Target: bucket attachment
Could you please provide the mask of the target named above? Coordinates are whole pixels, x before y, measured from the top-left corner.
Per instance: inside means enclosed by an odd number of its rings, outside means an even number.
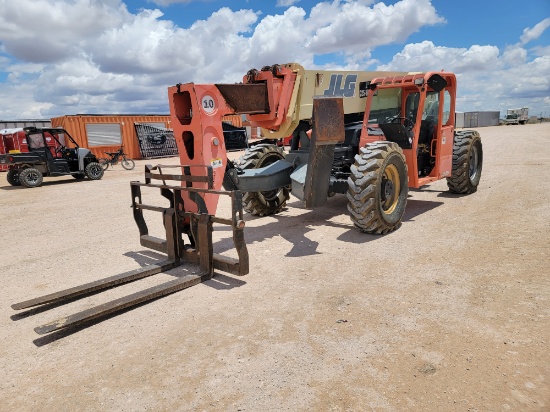
[[[195,285],[212,278],[217,270],[237,275],[246,275],[249,270],[248,253],[244,239],[244,225],[242,207],[242,194],[238,191],[218,191],[210,189],[192,187],[193,182],[205,183],[211,189],[213,182],[211,166],[192,166],[204,170],[202,176],[194,170],[191,176],[191,166],[155,166],[145,165],[145,183],[135,181],[131,182],[132,204],[134,218],[139,229],[141,245],[168,255],[165,261],[29,300],[11,305],[15,311],[48,304],[54,306],[104,290],[151,276],[188,263],[198,265],[200,269],[199,274],[188,275],[132,294],[34,328],[38,334],[44,334],[67,328],[74,327]],[[237,252],[237,259],[213,253],[213,223],[232,226],[234,244]],[[231,200],[231,218],[222,218],[209,214],[202,196],[208,193],[229,196]],[[166,235],[165,240],[150,236],[143,214],[143,210],[156,211],[162,214]],[[169,207],[161,207],[142,203],[142,191],[146,188],[159,188],[161,195],[169,201]],[[183,192],[188,194],[187,198],[193,202],[196,212],[189,212],[182,197]],[[163,173],[168,168],[181,168],[183,174]],[[166,182],[180,182],[183,186],[170,185]],[[189,243],[184,242],[183,235],[189,236]]]

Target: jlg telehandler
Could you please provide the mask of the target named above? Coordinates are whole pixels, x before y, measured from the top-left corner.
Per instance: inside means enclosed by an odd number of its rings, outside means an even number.
[[[188,287],[212,277],[215,269],[239,275],[248,274],[249,264],[244,235],[243,208],[256,216],[281,212],[290,193],[304,201],[307,208],[323,206],[329,197],[338,193],[346,194],[352,221],[361,231],[377,234],[387,233],[399,227],[406,206],[408,187],[417,188],[446,177],[451,192],[466,194],[475,192],[479,183],[482,165],[482,147],[479,135],[476,131],[455,131],[454,123],[456,80],[454,74],[445,72],[407,73],[313,72],[293,63],[249,71],[240,84],[222,85],[179,84],[168,89],[171,120],[180,155],[182,174],[173,174],[167,166],[146,166],[145,183],[131,182],[134,216],[139,229],[141,245],[167,254],[167,261],[12,305],[17,310],[48,304],[55,304],[174,268],[184,262],[199,263],[200,273],[182,277],[150,289],[127,296],[35,328],[41,334],[71,327]],[[261,144],[248,149],[238,161],[227,160],[221,118],[229,114],[247,114],[253,126],[262,127],[266,138],[277,139],[292,134],[291,148],[287,154],[274,144]],[[213,223],[231,225],[238,258],[214,254],[212,236]],[[166,240],[149,236],[142,210],[162,212]],[[167,208],[142,203],[141,189],[160,188],[162,196],[171,202]],[[215,215],[220,194],[231,197],[231,218],[220,218]]]
[[[305,76],[301,66],[286,64],[249,71],[241,84],[219,84],[213,85],[179,84],[169,89],[171,120],[183,164],[210,164],[214,171],[214,188],[243,191],[243,205],[245,210],[255,215],[267,215],[280,212],[291,194],[304,201],[307,209],[324,205],[327,198],[337,193],[346,194],[352,221],[361,231],[383,235],[399,227],[406,205],[408,187],[417,188],[445,177],[452,192],[466,194],[474,192],[479,184],[482,165],[482,145],[477,131],[455,131],[456,76],[446,72],[410,73],[379,73],[363,81],[356,72],[327,75]],[[222,140],[221,117],[228,114],[247,114],[252,125],[262,127],[266,138],[277,138],[292,133],[290,152],[286,153],[275,145],[263,144],[252,147],[235,163],[227,159]],[[317,98],[303,99],[306,88],[302,85],[309,80],[318,89]],[[209,210],[216,210],[216,196],[205,195]]]

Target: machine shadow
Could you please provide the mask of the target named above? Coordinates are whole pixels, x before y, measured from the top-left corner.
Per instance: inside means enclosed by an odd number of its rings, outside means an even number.
[[[246,284],[246,282],[236,278],[215,271],[212,279],[202,282],[204,284],[217,290],[227,290],[242,286]],[[133,259],[142,267],[145,267],[153,264],[162,262],[166,260],[166,256],[157,252],[145,249],[140,251],[133,251],[122,254]],[[197,267],[199,266],[191,263],[183,263],[182,265],[161,273],[176,277],[182,277],[192,273],[185,273],[186,268],[193,267],[199,268]]]
[[[420,193],[421,192],[438,193],[437,197],[446,198],[458,198],[466,195],[454,193],[448,190],[443,190],[431,189],[428,187],[423,187],[425,188],[415,189],[409,188],[409,192],[416,192]]]
[[[444,204],[444,202],[439,202],[424,200],[420,200],[408,199],[406,209],[402,219],[403,222],[407,222],[412,221],[418,216],[422,214],[430,211]]]
[[[83,181],[79,180],[73,178],[71,179],[58,180],[50,181],[45,181],[38,187],[44,187],[61,185],[81,182]],[[9,185],[7,186],[0,186],[0,190],[28,190],[28,188],[20,186],[13,186]],[[32,187],[31,191],[37,188],[33,188]],[[92,182],[90,181],[88,180],[88,182]]]
[[[328,199],[327,206],[308,211],[297,216],[290,216],[283,214],[272,215],[268,217],[275,220],[260,226],[247,226],[245,230],[245,237],[247,244],[259,242],[278,236],[282,237],[293,245],[291,250],[285,254],[285,257],[300,257],[321,254],[317,250],[319,244],[306,236],[308,232],[314,231],[317,226],[327,226],[346,230],[336,238],[340,241],[357,244],[362,244],[378,240],[387,235],[373,235],[362,232],[356,228],[351,220],[346,224],[330,221],[335,217],[343,214],[348,215],[347,206],[347,198],[343,195]],[[409,199],[403,221],[411,221],[417,216],[433,209],[443,204],[443,202],[426,201]],[[216,253],[224,252],[234,248],[231,237],[225,237],[214,244]],[[296,207],[304,210],[303,202],[299,201],[288,203],[288,207]],[[255,221],[266,218],[253,216],[246,214],[246,221]],[[216,232],[229,232],[229,228],[215,228]]]

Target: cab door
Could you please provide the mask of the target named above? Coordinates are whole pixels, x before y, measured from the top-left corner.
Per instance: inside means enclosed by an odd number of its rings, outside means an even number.
[[[436,132],[437,134],[435,141],[436,146],[435,151],[437,159],[436,162],[437,173],[439,178],[447,177],[451,175],[452,167],[452,160],[455,125],[454,112],[454,99],[448,87],[439,93],[441,93],[442,104],[440,104],[440,109],[439,117],[440,121]]]

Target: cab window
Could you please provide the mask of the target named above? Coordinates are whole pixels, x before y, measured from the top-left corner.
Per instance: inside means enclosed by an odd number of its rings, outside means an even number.
[[[27,140],[29,147],[34,149],[37,148],[41,148],[45,147],[44,141],[43,137],[41,133],[37,133],[33,134],[29,134],[27,138]]]
[[[442,124],[445,125],[449,125],[450,123],[450,119],[452,123],[452,119],[450,117],[451,103],[451,99],[450,94],[448,90],[444,90],[444,97],[443,104],[444,102],[443,111],[443,115]]]

